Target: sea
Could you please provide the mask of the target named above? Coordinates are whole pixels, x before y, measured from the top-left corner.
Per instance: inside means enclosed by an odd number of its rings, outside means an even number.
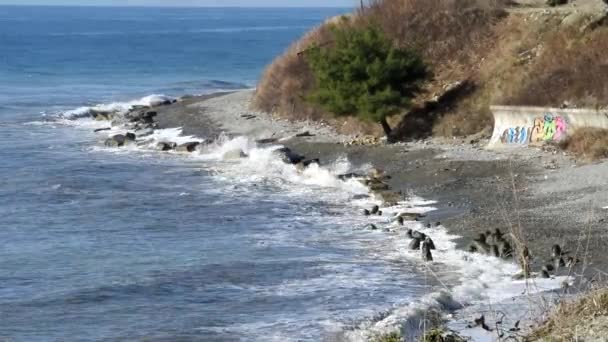
[[[0,341],[365,341],[394,330],[418,331],[424,328],[419,324],[430,307],[449,312],[492,296],[507,296],[520,290],[504,285],[517,269],[510,263],[470,256],[455,249],[455,239],[441,227],[428,228],[414,221],[407,226],[432,234],[439,247],[433,264],[421,263],[419,251],[408,251],[404,232],[391,218],[402,209],[422,213],[435,210],[434,202],[409,194],[397,208],[386,208],[383,216],[367,218],[360,211],[378,203],[358,181],[339,181],[338,173],[365,172],[372,165],[354,165],[345,157],[303,174],[278,160],[272,152],[249,141],[248,154],[257,150],[258,160],[224,161],[209,150],[187,155],[149,150],[105,148],[92,119],[82,115],[92,106],[125,109],[172,97],[253,88],[266,65],[306,31],[330,17],[350,11],[345,8],[181,8],[0,6]],[[382,229],[367,229],[372,222]],[[228,139],[217,146],[236,143]],[[485,291],[500,283],[499,290]]]

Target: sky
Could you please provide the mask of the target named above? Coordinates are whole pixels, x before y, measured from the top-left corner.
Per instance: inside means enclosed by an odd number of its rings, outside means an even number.
[[[76,6],[215,6],[225,6],[230,7],[234,6],[241,7],[354,7],[360,0],[0,0],[0,5],[53,5]]]

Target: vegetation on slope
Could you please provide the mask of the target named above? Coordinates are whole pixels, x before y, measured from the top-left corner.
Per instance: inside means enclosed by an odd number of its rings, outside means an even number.
[[[608,20],[601,10],[570,10],[566,8],[517,8],[498,0],[372,0],[365,7],[350,16],[349,25],[355,28],[367,27],[371,23],[377,24],[396,49],[416,50],[434,76],[423,84],[421,92],[412,101],[412,108],[402,110],[402,114],[389,120],[396,138],[403,139],[418,138],[430,135],[443,136],[464,136],[484,131],[490,131],[493,124],[489,107],[493,104],[559,106],[565,103],[570,106],[600,107],[608,105],[608,36]],[[319,86],[305,57],[307,51],[315,46],[331,49],[335,47],[335,37],[331,27],[344,25],[337,18],[318,27],[294,44],[267,68],[258,86],[253,105],[257,109],[295,120],[307,119],[325,121],[345,133],[383,134],[378,126],[352,116],[336,116],[333,109],[307,101]]]
[[[344,18],[342,24],[332,26],[333,43],[331,48],[315,45],[305,54],[305,58],[310,67],[315,80],[315,88],[310,92],[308,100],[337,115],[355,115],[360,119],[380,123],[387,137],[392,131],[387,121],[388,117],[409,106],[412,99],[420,89],[420,84],[428,75],[426,66],[415,51],[405,48],[395,48],[392,43],[377,26],[351,27],[348,18]]]

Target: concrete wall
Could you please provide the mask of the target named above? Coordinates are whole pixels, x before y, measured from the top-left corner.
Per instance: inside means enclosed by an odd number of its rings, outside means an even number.
[[[608,129],[608,111],[603,111],[584,109],[565,109],[537,107],[491,106],[494,117],[494,130],[488,147],[493,148],[521,146],[527,146],[531,144],[541,144],[545,142],[559,142],[579,128],[584,127],[595,127]]]

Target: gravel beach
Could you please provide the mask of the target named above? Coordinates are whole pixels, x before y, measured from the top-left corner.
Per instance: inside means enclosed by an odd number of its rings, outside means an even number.
[[[532,272],[538,272],[550,261],[552,245],[558,244],[574,258],[579,261],[569,274],[582,275],[579,279],[596,281],[608,273],[608,257],[604,254],[608,239],[608,185],[608,162],[582,164],[557,149],[550,147],[489,150],[484,147],[487,140],[458,140],[444,141],[437,139],[389,145],[355,145],[350,143],[355,137],[339,135],[323,124],[307,122],[290,122],[248,109],[252,91],[249,90],[201,97],[189,97],[174,104],[159,108],[157,120],[162,128],[182,127],[185,134],[216,137],[223,133],[232,136],[245,135],[254,139],[264,139],[278,142],[311,159],[319,158],[321,166],[346,156],[353,166],[370,165],[385,172],[391,178],[387,181],[393,191],[437,201],[438,210],[430,213],[424,220],[434,223],[439,221],[451,233],[461,237],[457,245],[464,250],[478,234],[498,228],[505,232],[518,234],[530,251]],[[566,275],[570,269],[563,268],[554,275]]]

